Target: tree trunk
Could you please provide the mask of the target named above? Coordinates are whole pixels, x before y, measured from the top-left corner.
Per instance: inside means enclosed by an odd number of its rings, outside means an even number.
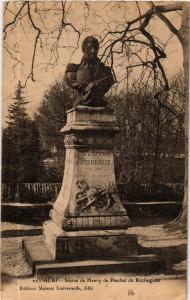
[[[187,213],[188,191],[188,134],[189,112],[189,3],[185,2],[187,3],[183,3],[182,16],[182,25],[180,31],[182,37],[183,57],[184,72],[185,84],[185,119],[184,123],[185,141],[185,161],[184,192],[184,196],[182,209],[180,213],[177,218],[167,225],[167,227],[171,229],[172,231],[176,230],[180,230],[185,233],[187,230]]]

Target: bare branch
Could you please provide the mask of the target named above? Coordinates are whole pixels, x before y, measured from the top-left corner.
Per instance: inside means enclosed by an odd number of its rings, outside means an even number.
[[[15,16],[13,20],[13,21],[10,22],[5,25],[3,30],[4,36],[4,41],[6,38],[7,34],[7,30],[10,26],[14,25],[16,21],[23,9],[27,3],[26,0],[21,6],[19,10]],[[7,9],[8,4],[6,7]]]
[[[166,24],[170,31],[174,33],[180,41],[181,43],[182,41],[182,37],[179,30],[176,29],[166,16],[163,15],[160,11],[158,6],[157,6],[152,2],[151,1],[152,5],[153,9],[154,9],[157,16]]]
[[[28,15],[33,28],[37,31],[37,33],[34,44],[33,53],[32,59],[31,70],[31,74],[30,72],[29,77],[31,77],[32,81],[36,81],[34,79],[34,74],[33,72],[34,68],[34,64],[35,60],[36,52],[38,41],[40,38],[40,34],[42,33],[40,28],[36,26],[33,20],[31,13],[30,2],[27,2],[28,11]]]

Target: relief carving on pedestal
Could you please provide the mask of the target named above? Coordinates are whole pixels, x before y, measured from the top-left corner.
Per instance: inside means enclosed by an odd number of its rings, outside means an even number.
[[[117,191],[116,185],[112,182],[108,181],[105,183],[103,188],[90,188],[86,181],[82,180],[78,180],[76,183],[78,190],[76,194],[76,199],[77,207],[76,205],[77,212],[81,213],[84,212],[94,212],[103,211],[107,210],[113,206],[115,202],[114,195]]]

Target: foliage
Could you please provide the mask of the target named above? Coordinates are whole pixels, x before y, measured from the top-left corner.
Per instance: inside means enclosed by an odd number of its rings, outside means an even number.
[[[64,152],[65,154],[64,145],[64,136],[60,131],[66,123],[66,111],[71,108],[74,100],[76,96],[73,92],[59,81],[56,81],[44,94],[42,101],[35,116],[35,119],[38,125],[40,136],[43,146],[44,151],[46,151],[46,157],[43,158],[53,157],[55,164],[55,168],[51,168],[48,172],[50,181],[54,180],[60,181],[63,175],[64,159]]]
[[[35,122],[29,119],[26,109],[27,102],[23,94],[23,89],[19,80],[19,82],[16,89],[15,96],[12,103],[9,108],[8,121],[8,127],[3,130],[2,143],[2,178],[3,182],[35,182],[36,180],[40,180],[40,175],[43,170],[43,166],[41,160],[41,155],[39,135]]]
[[[162,183],[162,184],[157,183],[145,184],[140,184],[136,182],[129,182],[125,184],[120,184],[118,185],[118,189],[120,194],[120,198],[124,201],[131,202],[151,202],[178,201],[182,201],[183,197],[183,188],[178,191],[177,190],[173,188],[178,186],[178,184],[174,184],[172,187]]]
[[[127,92],[122,92],[118,95],[110,96],[110,103],[112,107],[115,107],[118,124],[121,130],[117,137],[116,162],[116,171],[118,178],[118,182],[137,182],[141,183],[146,182],[174,182],[183,181],[184,165],[184,160],[180,157],[177,161],[174,157],[184,154],[184,130],[183,126],[184,120],[184,102],[185,104],[183,74],[181,73],[171,80],[171,89],[164,106],[160,105],[160,102],[156,100],[150,90],[143,91],[143,87],[134,84],[132,89]],[[176,164],[181,173],[173,173],[172,168],[175,169]],[[164,170],[168,167],[171,172]],[[170,159],[170,164],[168,165],[168,159]],[[178,91],[180,91],[180,96]]]
[[[168,163],[167,155],[176,156],[174,155],[184,153],[184,131],[183,127],[184,115],[184,84],[183,75],[181,72],[171,80],[171,90],[166,104],[163,108],[147,87],[143,89],[143,81],[141,86],[137,85],[133,85],[133,89],[110,96],[108,100],[110,106],[115,108],[118,125],[121,130],[116,139],[116,148],[115,163],[117,179],[118,183],[126,183],[165,182],[179,182],[183,181],[183,171],[184,163],[182,158],[176,161],[178,172],[173,175],[173,167],[171,163],[173,157],[170,158],[170,162]],[[48,168],[45,180],[54,182],[62,180],[64,165],[64,141],[63,134],[59,132],[66,122],[66,110],[70,108],[76,96],[65,86],[63,86],[61,82],[57,81],[45,92],[42,102],[36,115],[36,120],[40,130],[40,134],[46,155],[44,158],[49,158],[54,161],[53,165]],[[168,168],[167,172],[164,171]]]

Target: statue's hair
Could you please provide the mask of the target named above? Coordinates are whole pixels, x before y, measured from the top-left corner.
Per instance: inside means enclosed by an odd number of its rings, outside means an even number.
[[[84,40],[82,44],[82,50],[84,54],[86,47],[86,46],[88,42],[90,42],[94,43],[94,44],[97,48],[98,50],[99,48],[99,43],[97,39],[95,37],[91,36],[87,36]]]

